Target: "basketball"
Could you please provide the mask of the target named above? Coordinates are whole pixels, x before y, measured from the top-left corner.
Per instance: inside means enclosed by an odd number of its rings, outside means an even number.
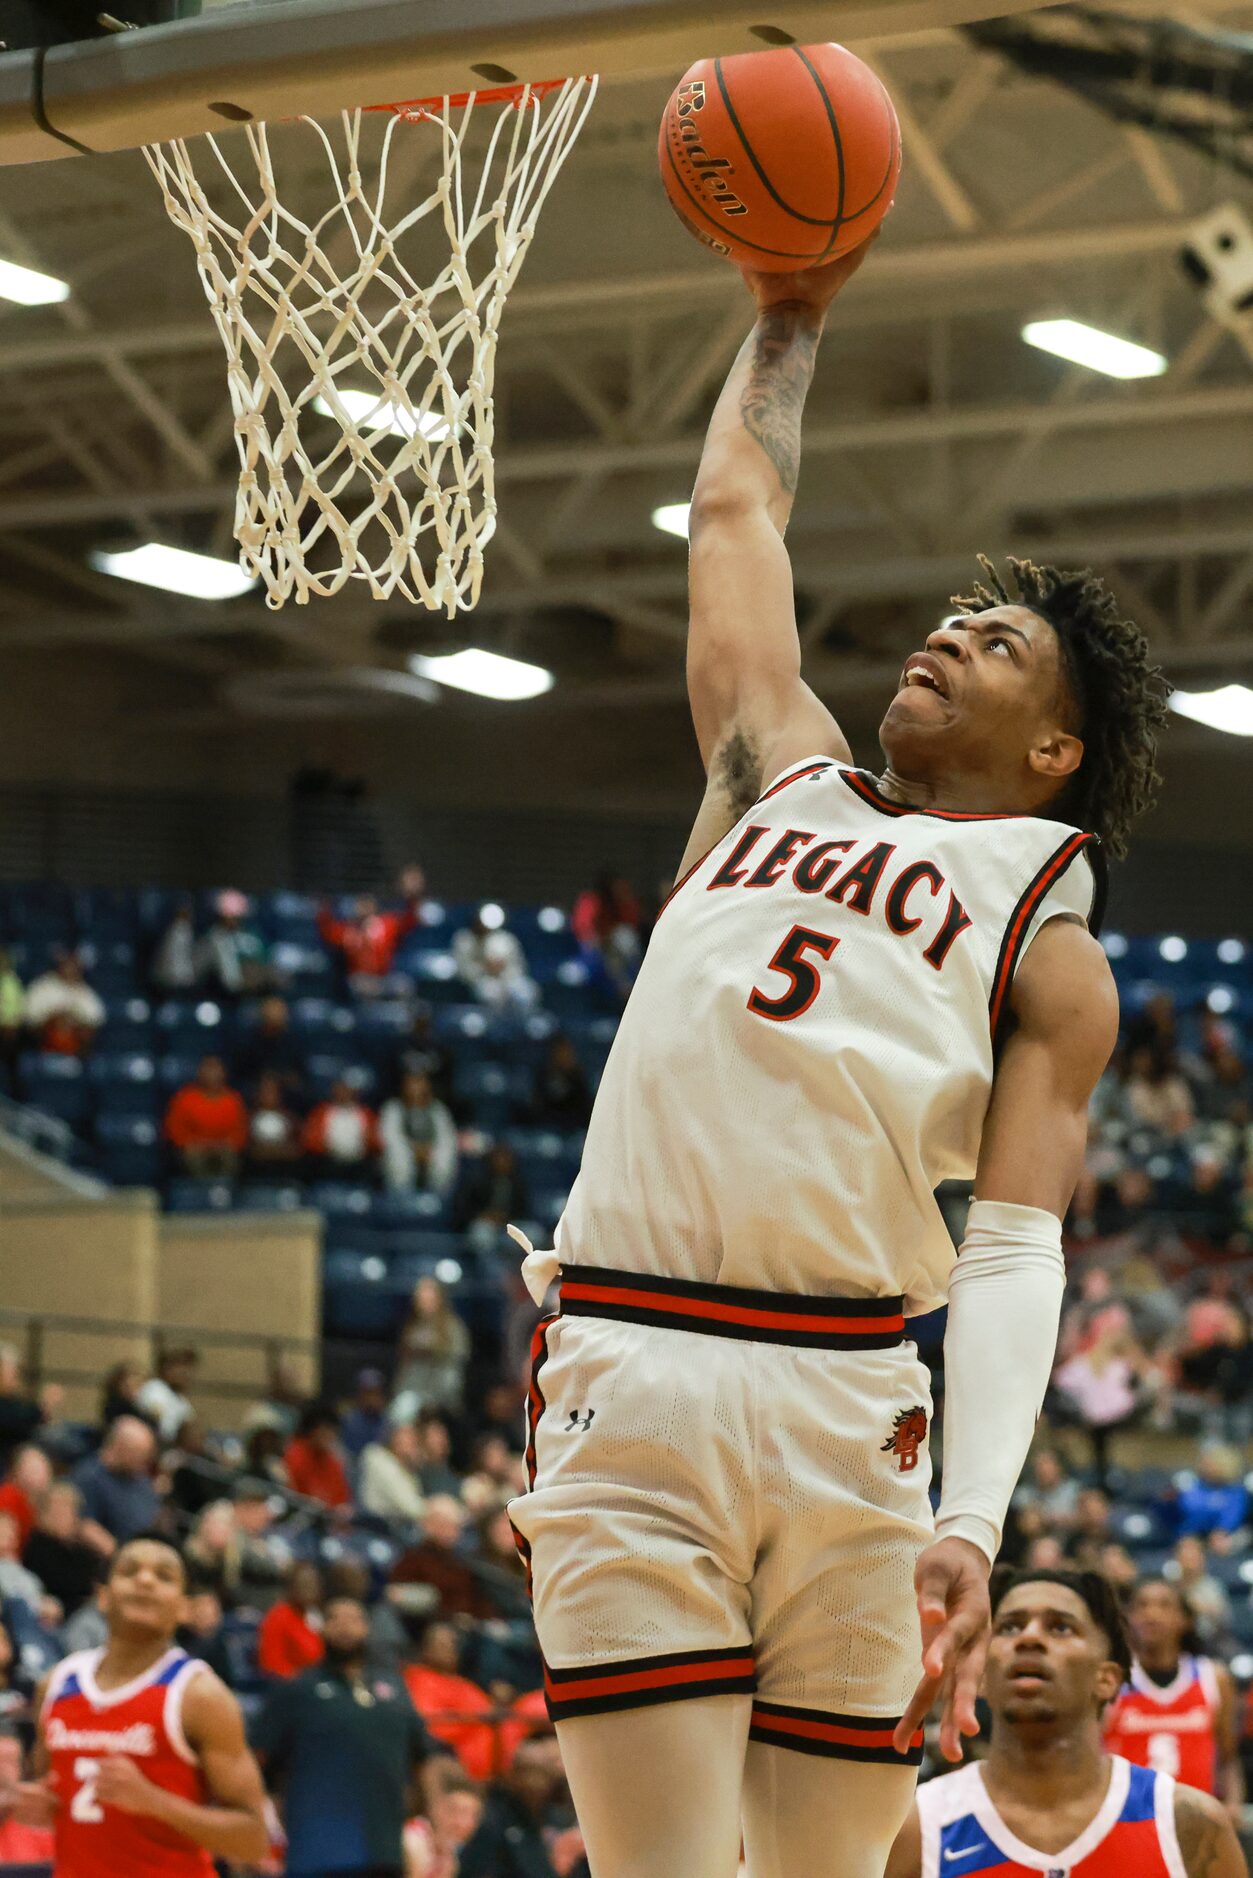
[[[720,256],[764,272],[789,272],[831,260],[851,250],[869,236],[891,207],[900,168],[900,130],[892,102],[880,80],[863,61],[836,43],[822,43],[702,60],[689,69],[666,105],[660,131],[658,159],[670,203],[689,231]]]

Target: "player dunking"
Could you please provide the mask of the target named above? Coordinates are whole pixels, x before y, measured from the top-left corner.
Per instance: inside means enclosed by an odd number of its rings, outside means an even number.
[[[1023,1571],[1008,1580],[996,1604],[983,1690],[993,1716],[989,1757],[924,1785],[892,1852],[887,1878],[1182,1878],[1246,1878],[1246,1866],[1230,1819],[1215,1798],[1104,1750],[1100,1719],[1130,1667],[1130,1646],[1115,1594],[1095,1572]]]
[[[510,1509],[531,1573],[547,1692],[596,1878],[731,1878],[742,1819],[751,1878],[878,1878],[913,1792],[921,1719],[942,1691],[945,1752],[970,1731],[988,1614],[986,1579],[1049,1375],[1064,1279],[1059,1227],[1083,1156],[1088,1098],[1116,1040],[1117,994],[1097,941],[1098,836],[1116,853],[1151,794],[1164,691],[1142,641],[1095,578],[1015,564],[1016,601],[993,575],[909,660],[880,728],[884,774],[855,770],[839,725],[802,679],[785,531],[799,469],[802,412],[827,308],[862,256],[804,274],[748,277],[758,316],[714,411],[691,507],[689,694],[708,783],[678,884],[659,921],[608,1061],[555,1254],[530,1253],[525,1270],[535,1292],[561,1267],[561,1312],[537,1330],[527,1492]],[[928,1499],[928,1383],[904,1322],[949,1298],[944,1493],[934,1533]],[[957,1263],[932,1191],[945,1178],[974,1176],[976,1198]]]
[[[52,1671],[39,1698],[37,1753],[43,1776],[20,1789],[17,1816],[32,1824],[52,1824],[55,1835],[54,1878],[212,1878],[215,1858],[257,1864],[269,1854],[261,1775],[247,1747],[238,1703],[208,1668],[173,1645],[187,1595],[184,1564],[176,1548],[166,1538],[140,1536],[121,1546],[113,1558],[103,1600],[109,1638],[104,1649],[73,1654]]]

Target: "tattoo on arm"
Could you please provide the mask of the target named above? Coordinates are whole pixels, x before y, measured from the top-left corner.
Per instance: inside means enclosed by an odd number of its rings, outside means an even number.
[[[1189,1878],[1235,1878],[1247,1870],[1230,1820],[1220,1805],[1208,1796],[1180,1786],[1175,1793],[1175,1826],[1184,1865]]]
[[[744,730],[735,727],[720,747],[715,758],[716,776],[737,819],[755,802],[761,790],[762,774],[762,759],[760,751]]]
[[[799,471],[803,407],[813,373],[821,329],[795,307],[778,306],[762,314],[754,331],[748,376],[741,395],[741,415],[746,430],[762,446],[777,471],[784,492],[790,496],[795,492]]]

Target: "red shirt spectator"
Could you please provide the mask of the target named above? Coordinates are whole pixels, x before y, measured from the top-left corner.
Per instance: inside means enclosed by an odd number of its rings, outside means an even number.
[[[293,1565],[289,1574],[286,1597],[271,1607],[261,1621],[257,1641],[257,1664],[264,1674],[285,1679],[293,1678],[322,1660],[324,1648],[320,1627],[321,1580],[316,1566],[303,1561]]]
[[[0,1486],[0,1513],[10,1514],[17,1526],[19,1551],[24,1548],[36,1525],[37,1505],[52,1483],[52,1468],[47,1456],[39,1447],[26,1445],[16,1450],[7,1476]]]
[[[318,1501],[333,1509],[352,1505],[352,1496],[345,1467],[338,1448],[338,1424],[334,1415],[315,1406],[303,1415],[296,1434],[288,1444],[283,1457],[291,1490]]]
[[[54,1835],[52,1829],[26,1826],[18,1823],[11,1818],[4,1818],[0,1823],[0,1868],[9,1865],[26,1866],[51,1865],[54,1857]],[[2,1803],[7,1807],[14,1789],[24,1777],[21,1742],[14,1733],[0,1736],[0,1796],[4,1796]]]
[[[464,1507],[452,1496],[434,1495],[426,1504],[423,1541],[404,1552],[390,1573],[388,1599],[402,1611],[446,1619],[462,1616],[485,1619],[495,1615],[492,1605],[484,1595],[472,1571],[458,1550],[466,1519]]]
[[[490,1697],[479,1685],[458,1673],[458,1636],[454,1625],[433,1621],[423,1636],[420,1659],[404,1669],[404,1679],[412,1702],[433,1736],[451,1748],[468,1774],[484,1781],[498,1772],[494,1728],[486,1719],[493,1707]]]
[[[165,1135],[189,1165],[203,1158],[206,1150],[218,1156],[223,1152],[237,1157],[246,1145],[248,1134],[248,1115],[242,1097],[227,1085],[225,1067],[220,1058],[210,1056],[202,1060],[194,1083],[186,1084],[175,1093],[168,1107],[165,1120]]]
[[[358,898],[352,920],[337,920],[326,907],[318,915],[319,931],[325,943],[342,954],[347,972],[351,977],[382,978],[391,972],[399,942],[416,926],[425,885],[421,870],[410,866],[402,875],[400,884],[408,902],[400,912],[381,912],[374,896],[365,895]]]
[[[340,1169],[357,1168],[380,1151],[381,1145],[377,1118],[372,1110],[358,1099],[345,1081],[339,1080],[332,1085],[330,1098],[316,1107],[308,1117],[303,1133],[303,1144],[306,1154],[320,1158]]]

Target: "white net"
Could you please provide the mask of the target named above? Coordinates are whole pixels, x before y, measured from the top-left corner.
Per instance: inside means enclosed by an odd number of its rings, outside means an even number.
[[[533,236],[540,209],[582,126],[595,95],[595,77],[574,77],[560,83],[341,115],[342,149],[326,127],[307,117],[282,130],[285,160],[293,136],[303,145],[279,195],[270,127],[260,123],[222,137],[152,146],[144,150],[172,219],[195,244],[198,268],[228,358],[228,382],[241,467],[235,527],[243,568],[264,582],[270,606],[334,594],[355,578],[380,599],[395,593],[451,616],[475,606],[496,514],[493,459],[493,369],[501,315]],[[333,200],[304,220],[292,204],[325,193],[329,176]]]

